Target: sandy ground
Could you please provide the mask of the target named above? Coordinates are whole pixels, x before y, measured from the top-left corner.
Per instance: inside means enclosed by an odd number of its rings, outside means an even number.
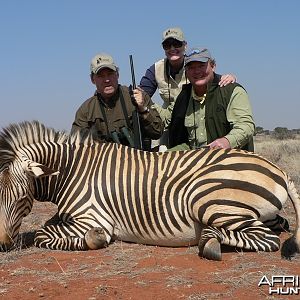
[[[34,231],[53,215],[56,209],[51,203],[40,203],[36,202],[32,212],[24,220],[21,230],[22,237],[29,247],[0,254],[0,298],[7,299],[138,299],[146,300],[151,299],[186,299],[190,300],[217,299],[300,299],[300,295],[269,295],[269,287],[265,285],[259,287],[258,284],[264,275],[270,280],[272,276],[281,275],[300,275],[300,256],[291,261],[281,260],[280,252],[270,253],[258,253],[246,252],[236,249],[223,249],[223,255],[221,263],[199,258],[197,254],[197,247],[183,248],[167,248],[132,244],[121,242],[116,242],[105,249],[83,252],[68,252],[39,249],[31,245]],[[283,216],[289,219],[292,226],[294,221],[292,208],[288,206]],[[285,233],[280,236],[282,241],[288,237],[289,233]]]

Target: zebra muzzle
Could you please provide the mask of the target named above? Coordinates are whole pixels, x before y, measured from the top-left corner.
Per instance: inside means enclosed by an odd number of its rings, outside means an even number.
[[[8,234],[4,233],[5,234],[0,234],[0,251],[7,251],[11,249],[14,244],[14,242],[10,236]]]

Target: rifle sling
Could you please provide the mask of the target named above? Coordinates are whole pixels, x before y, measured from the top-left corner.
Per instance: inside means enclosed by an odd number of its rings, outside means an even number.
[[[122,111],[124,115],[126,123],[128,129],[130,129],[130,123],[129,121],[127,109],[125,103],[123,94],[121,89],[119,89],[119,94],[121,106],[122,107]],[[101,111],[101,112],[103,116],[106,127],[107,132],[107,136],[109,136],[111,135],[109,130],[107,118],[103,103],[101,97],[99,93],[97,93],[97,98],[98,98]]]

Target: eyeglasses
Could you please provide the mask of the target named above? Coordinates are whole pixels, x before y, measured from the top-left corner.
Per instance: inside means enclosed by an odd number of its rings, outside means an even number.
[[[168,50],[173,46],[175,48],[179,48],[183,46],[183,42],[181,41],[179,41],[175,39],[171,40],[167,40],[162,43],[162,46],[164,50]]]

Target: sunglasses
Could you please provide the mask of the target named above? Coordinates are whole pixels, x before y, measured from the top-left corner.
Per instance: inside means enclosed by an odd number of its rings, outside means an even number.
[[[179,41],[175,39],[173,40],[168,40],[163,42],[162,45],[162,46],[164,50],[168,50],[173,46],[175,48],[179,48],[183,46],[183,42],[181,41]]]

